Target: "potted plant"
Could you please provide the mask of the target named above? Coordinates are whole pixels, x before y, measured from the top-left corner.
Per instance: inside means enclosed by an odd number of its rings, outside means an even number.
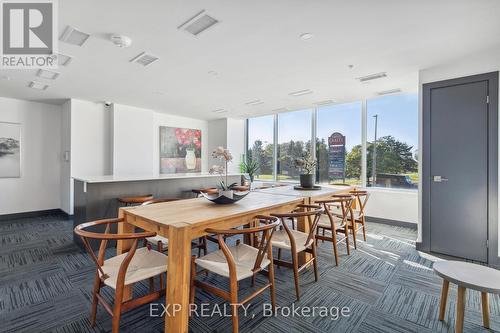
[[[214,195],[210,195],[206,193],[202,192],[201,194],[206,198],[211,201],[218,204],[230,204],[235,202],[243,198],[251,192],[247,191],[240,191],[236,189],[237,183],[228,184],[228,163],[232,161],[233,158],[229,150],[222,147],[219,147],[212,152],[212,157],[223,161],[224,165],[215,165],[209,170],[210,174],[217,174],[221,177],[217,186],[218,190],[218,194]]]
[[[250,176],[250,181],[253,182],[256,175],[258,175],[259,168],[260,168],[258,163],[254,160],[250,158],[248,158],[242,162],[241,163],[240,168],[242,173],[246,173]]]
[[[314,188],[314,173],[317,163],[317,161],[312,158],[309,154],[304,154],[301,158],[297,158],[293,160],[294,166],[301,172],[300,177],[300,186],[304,188]]]

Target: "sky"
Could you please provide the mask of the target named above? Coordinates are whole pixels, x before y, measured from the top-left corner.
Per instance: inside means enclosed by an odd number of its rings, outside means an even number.
[[[377,137],[391,135],[397,139],[413,146],[413,152],[418,148],[418,96],[414,94],[398,94],[367,100],[367,141],[374,141],[374,115],[378,115]],[[325,140],[334,132],[339,132],[346,137],[346,148],[348,152],[353,146],[361,143],[361,102],[352,102],[354,103],[336,104],[318,108],[317,121],[317,134],[320,139],[325,138]],[[309,141],[311,136],[311,115],[312,109],[283,113],[278,114],[278,134],[280,143],[292,140]],[[250,146],[257,139],[271,143],[273,142],[273,115],[249,119],[249,142]]]

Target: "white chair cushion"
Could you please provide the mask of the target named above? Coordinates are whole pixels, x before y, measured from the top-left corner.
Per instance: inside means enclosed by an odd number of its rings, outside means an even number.
[[[125,278],[125,285],[127,285],[158,275],[167,271],[167,267],[168,257],[160,252],[143,247],[136,250],[136,251],[128,267]],[[127,255],[126,253],[105,260],[102,269],[108,277],[103,281],[106,285],[115,289],[120,266]]]
[[[147,241],[153,244],[157,245],[159,241],[161,242],[163,247],[166,248],[168,245],[168,239],[164,237],[157,235],[158,236],[150,237],[146,238]]]
[[[238,245],[228,247],[234,259],[236,268],[237,281],[253,276],[253,270],[258,253],[258,249],[245,244],[240,244]],[[195,263],[205,269],[222,276],[229,278],[229,266],[222,250],[217,250],[219,251],[212,252],[202,257],[196,259]],[[270,264],[270,260],[265,256],[261,264],[261,268],[265,268]]]
[[[291,250],[291,242],[289,237],[285,230],[278,230],[274,232],[272,240],[272,246],[283,249]],[[296,252],[300,252],[304,250],[311,245],[313,241],[312,239],[306,244],[307,239],[309,234],[295,230],[290,230],[295,240],[296,248]]]

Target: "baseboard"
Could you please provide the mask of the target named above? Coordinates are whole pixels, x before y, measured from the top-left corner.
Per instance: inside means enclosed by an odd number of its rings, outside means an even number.
[[[34,218],[41,217],[49,215],[62,215],[66,217],[67,219],[71,219],[72,215],[67,214],[67,213],[60,209],[48,209],[50,210],[45,210],[25,212],[9,214],[6,214],[0,215],[0,222],[5,221],[9,221],[19,219]]]
[[[366,221],[369,222],[384,224],[397,226],[410,228],[413,229],[417,230],[417,224],[415,223],[408,222],[396,220],[387,219],[375,217],[366,216]]]

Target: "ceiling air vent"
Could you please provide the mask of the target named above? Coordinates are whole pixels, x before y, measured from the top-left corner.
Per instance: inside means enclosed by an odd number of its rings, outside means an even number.
[[[81,46],[87,41],[90,36],[89,34],[80,31],[70,26],[67,26],[60,38],[60,40],[66,43],[74,45]]]
[[[387,77],[387,76],[386,72],[381,72],[379,73],[373,74],[357,78],[360,82],[364,82],[376,79],[378,79],[382,78]]]
[[[383,91],[377,92],[378,95],[384,95],[393,94],[401,92],[401,89],[397,88],[398,89],[394,89]]]
[[[58,53],[54,55],[54,57],[57,61],[59,66],[68,66],[71,62],[73,57],[59,53]]]
[[[131,58],[130,62],[137,63],[144,66],[147,66],[154,62],[158,60],[159,58],[150,54],[145,53],[147,52],[143,52],[141,53],[132,59]]]
[[[31,81],[28,86],[31,88],[39,90],[46,90],[49,86],[44,83],[39,82],[35,81]]]
[[[250,105],[254,106],[259,105],[265,103],[261,100],[252,100],[254,101],[250,101],[245,103],[246,105]]]
[[[181,29],[195,36],[196,36],[205,31],[219,22],[218,20],[205,13],[205,10],[203,10],[179,26],[178,29]]]
[[[39,69],[37,73],[36,72],[36,76],[46,79],[53,80],[57,79],[60,74],[49,70]]]

